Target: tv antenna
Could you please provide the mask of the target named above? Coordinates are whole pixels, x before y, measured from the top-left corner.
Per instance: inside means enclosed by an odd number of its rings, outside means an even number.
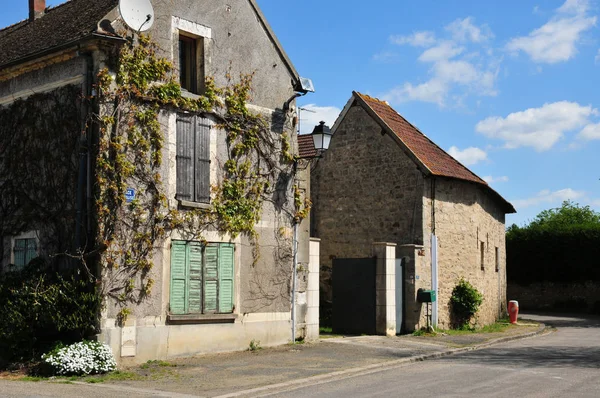
[[[300,131],[301,121],[301,112],[303,111],[313,113],[317,113],[316,111],[302,107],[298,107],[298,128],[297,133],[299,134],[301,130]]]
[[[148,30],[152,27],[154,20],[154,11],[150,0],[119,0],[119,11],[123,20],[127,26],[139,34],[139,32],[143,32]]]

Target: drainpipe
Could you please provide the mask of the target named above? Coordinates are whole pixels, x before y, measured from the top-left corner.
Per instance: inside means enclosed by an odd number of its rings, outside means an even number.
[[[80,252],[84,244],[88,240],[83,238],[89,230],[89,218],[90,214],[89,199],[91,195],[90,176],[90,158],[89,150],[91,142],[91,126],[86,126],[87,117],[90,111],[90,106],[86,106],[86,109],[82,110],[82,132],[80,138],[79,163],[78,182],[77,186],[75,248],[75,252]],[[87,100],[92,95],[93,73],[93,57],[88,53],[80,53],[79,55],[85,60],[86,74],[84,86],[84,96]],[[88,228],[83,228],[85,224]]]
[[[297,278],[297,267],[298,245],[298,223],[294,221],[293,232],[293,265],[292,288],[292,299],[291,297],[292,305],[292,310],[291,314],[292,324],[292,344],[295,344],[296,340],[296,304],[295,300],[296,296]]]

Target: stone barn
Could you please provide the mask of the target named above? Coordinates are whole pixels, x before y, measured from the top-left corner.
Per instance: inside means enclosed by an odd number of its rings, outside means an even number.
[[[479,324],[491,324],[506,311],[505,214],[515,212],[514,207],[479,177],[447,153],[383,101],[354,92],[332,129],[333,134],[329,148],[314,167],[311,176],[311,194],[314,204],[311,217],[311,234],[321,239],[321,314],[332,299],[332,262],[336,259],[353,259],[374,256],[373,242],[386,242],[396,247],[396,258],[404,258],[404,274],[400,287],[404,290],[403,309],[403,331],[407,332],[426,326],[426,307],[417,301],[418,288],[437,290],[437,302],[432,305],[432,322],[445,329],[451,325],[449,302],[453,288],[462,277],[473,284],[485,297],[476,318]],[[305,146],[310,141],[301,135],[299,139],[301,151],[311,151]]]

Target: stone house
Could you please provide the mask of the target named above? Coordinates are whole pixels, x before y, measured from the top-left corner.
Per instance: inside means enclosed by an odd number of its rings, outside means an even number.
[[[82,254],[98,267],[101,282],[109,292],[119,277],[102,263],[123,260],[114,249],[118,239],[95,245],[104,224],[98,210],[101,120],[115,116],[111,105],[97,103],[103,70],[114,88],[119,71],[115,70],[119,50],[137,38],[137,32],[127,28],[120,14],[118,0],[74,0],[46,9],[44,0],[29,0],[31,18],[0,30],[0,126],[0,240],[0,267],[4,273],[24,267],[32,258]],[[298,337],[318,337],[318,285],[314,262],[309,266],[309,249],[318,250],[318,243],[310,244],[307,219],[298,225],[294,219],[294,184],[301,192],[308,189],[305,175],[280,172],[271,199],[262,201],[253,228],[257,235],[231,233],[212,224],[197,233],[173,228],[161,239],[150,242],[152,267],[145,268],[144,280],[153,282],[138,289],[141,277],[132,277],[130,290],[140,291],[140,300],[124,303],[116,294],[106,295],[100,320],[98,339],[110,345],[118,360],[137,362],[203,353],[246,349],[252,339],[264,346],[287,343],[292,336],[291,302],[293,239],[298,241],[297,260],[300,269],[295,322]],[[206,78],[212,77],[216,86],[225,87],[230,76],[253,73],[251,99],[247,108],[267,121],[267,135],[275,144],[269,163],[284,170],[280,157],[284,149],[281,137],[288,136],[291,154],[297,153],[295,129],[295,97],[307,93],[298,74],[254,0],[243,0],[238,2],[181,0],[175,2],[153,1],[154,18],[152,27],[145,33],[155,41],[158,54],[175,64],[174,75],[182,89],[181,97],[195,102],[205,93]],[[164,214],[178,213],[183,218],[195,211],[212,211],[216,187],[223,180],[230,151],[221,118],[209,112],[199,113],[165,106],[156,113],[163,144],[157,173],[164,189]],[[123,205],[113,211],[117,214],[131,210],[149,197],[152,186],[131,182],[123,196]],[[140,226],[133,225],[123,233],[123,241],[135,240]],[[24,160],[13,152],[19,149],[36,155]],[[138,129],[150,128],[139,122]],[[137,218],[142,224],[148,216]]]
[[[332,128],[332,137],[329,149],[314,167],[311,176],[311,191],[314,204],[311,216],[311,235],[321,238],[321,304],[331,302],[331,278],[332,258],[363,258],[372,256],[374,242],[386,242],[396,247],[396,257],[405,259],[404,293],[404,331],[411,331],[426,325],[425,306],[415,300],[418,288],[437,290],[437,303],[433,305],[433,322],[442,327],[450,327],[449,301],[453,288],[461,277],[473,284],[485,297],[477,319],[480,324],[492,323],[506,310],[505,214],[515,212],[514,208],[484,181],[448,154],[383,101],[354,92]],[[306,153],[311,151],[309,139],[301,136],[299,140],[301,148]]]

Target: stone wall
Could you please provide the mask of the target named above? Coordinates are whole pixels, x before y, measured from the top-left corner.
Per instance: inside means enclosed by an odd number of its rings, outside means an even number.
[[[506,309],[506,264],[504,212],[496,201],[482,186],[464,181],[440,178],[426,180],[423,198],[423,222],[425,254],[424,260],[426,264],[431,264],[431,232],[435,233],[438,239],[438,325],[446,329],[451,325],[449,302],[453,288],[461,278],[467,280],[485,296],[476,319],[478,324],[489,324],[496,320]],[[482,243],[484,268],[481,265],[481,247]],[[496,250],[499,256],[496,260]],[[498,270],[495,269],[498,260]]]
[[[349,111],[332,138],[329,149],[313,171],[311,178],[311,187],[314,206],[312,210],[313,224],[312,235],[321,239],[321,296],[323,300],[331,302],[331,270],[333,258],[362,258],[371,256],[373,242],[386,242],[395,243],[399,246],[405,244],[422,243],[422,224],[420,220],[422,205],[423,179],[414,162],[404,154],[392,137],[381,134],[381,127],[359,106],[353,106]]]

